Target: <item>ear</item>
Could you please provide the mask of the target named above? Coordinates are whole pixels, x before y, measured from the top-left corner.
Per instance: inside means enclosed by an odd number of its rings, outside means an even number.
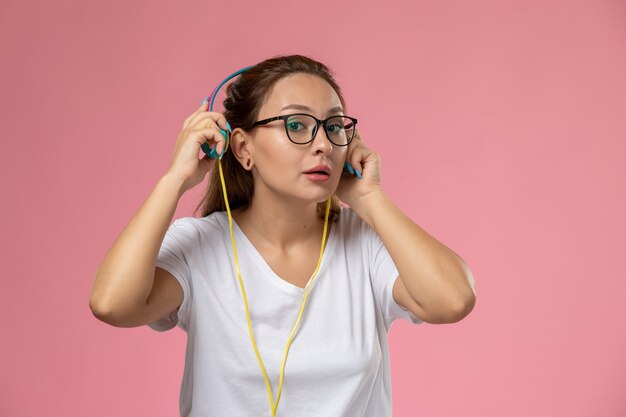
[[[230,147],[235,157],[239,162],[243,166],[248,159],[252,159],[253,144],[252,143],[251,138],[247,132],[240,128],[235,128],[230,136]]]

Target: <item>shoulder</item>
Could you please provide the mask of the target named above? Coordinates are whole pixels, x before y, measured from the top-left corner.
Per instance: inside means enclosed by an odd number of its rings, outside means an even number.
[[[369,236],[369,225],[363,220],[359,216],[354,210],[349,207],[341,207],[338,223],[338,225],[341,230],[343,235],[346,240],[360,240]]]
[[[174,233],[175,235],[179,235],[183,234],[189,236],[195,236],[199,237],[208,233],[210,234],[223,231],[223,220],[224,212],[213,212],[207,216],[200,218],[188,216],[175,219],[170,225],[168,229],[168,233]]]
[[[367,223],[358,215],[356,211],[349,207],[342,207],[339,213],[339,221],[343,223],[344,225],[352,227],[358,227],[362,228],[369,227]]]

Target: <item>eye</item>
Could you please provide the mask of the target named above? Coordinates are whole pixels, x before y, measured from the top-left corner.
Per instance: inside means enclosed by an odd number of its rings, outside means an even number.
[[[303,124],[297,121],[290,121],[286,123],[289,130],[294,130],[292,131],[298,130],[299,125],[300,126],[304,126]]]
[[[344,129],[344,126],[338,123],[334,123],[336,124],[328,125],[327,126],[328,130],[331,132],[336,133],[334,132],[339,132]]]

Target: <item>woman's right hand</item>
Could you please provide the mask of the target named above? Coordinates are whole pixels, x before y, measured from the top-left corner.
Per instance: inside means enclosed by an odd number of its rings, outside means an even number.
[[[226,120],[222,113],[206,111],[208,103],[204,102],[198,110],[185,119],[183,126],[178,136],[172,162],[166,174],[175,176],[183,181],[183,187],[182,192],[189,190],[199,183],[214,166],[217,160],[212,159],[201,150],[201,145],[206,142],[212,149],[216,146],[217,155],[221,155],[227,145],[227,140],[221,133],[220,128],[228,132]],[[201,151],[204,158],[198,158]]]

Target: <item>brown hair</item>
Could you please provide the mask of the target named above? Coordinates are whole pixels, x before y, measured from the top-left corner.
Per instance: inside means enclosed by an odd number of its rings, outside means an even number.
[[[246,131],[251,130],[253,124],[257,119],[261,108],[276,82],[283,77],[297,73],[304,73],[318,76],[327,81],[337,94],[345,112],[346,106],[340,88],[334,79],[331,70],[323,64],[303,55],[290,55],[286,56],[275,56],[257,64],[241,74],[225,88],[227,98],[223,102],[224,110],[223,114],[233,130],[238,127]],[[252,173],[243,168],[232,152],[225,152],[221,161],[230,209],[249,206],[254,190],[254,183]],[[219,170],[216,164],[209,175],[206,191],[200,203],[195,210],[196,215],[203,217],[207,216],[213,212],[226,210]],[[329,215],[330,221],[336,221],[341,208],[337,197],[334,193],[331,197],[331,206]],[[317,216],[325,219],[326,201],[317,204]]]

